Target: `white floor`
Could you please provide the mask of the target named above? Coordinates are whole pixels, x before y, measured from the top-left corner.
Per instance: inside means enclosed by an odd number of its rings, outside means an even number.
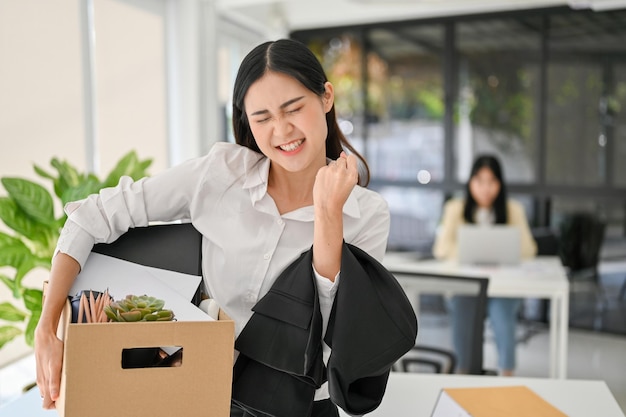
[[[568,347],[568,379],[597,379],[605,381],[626,415],[626,336],[579,330],[570,330]],[[516,376],[547,377],[548,373],[548,360],[547,356],[549,341],[547,329],[529,339],[527,343],[518,345],[517,356],[518,364]],[[493,367],[495,363],[495,347],[493,343],[487,343],[485,349],[485,357],[486,367]]]
[[[569,339],[568,378],[573,379],[604,379],[626,415],[626,336],[617,336],[571,329]],[[548,360],[547,356],[549,339],[547,329],[540,329],[527,342],[518,344],[518,368],[516,372],[517,376],[548,377]],[[29,355],[0,370],[0,407],[21,394],[23,387],[33,382],[35,378],[35,363],[33,355]],[[485,347],[485,369],[495,369],[495,349],[488,332]],[[524,332],[525,328],[520,326],[520,332]]]

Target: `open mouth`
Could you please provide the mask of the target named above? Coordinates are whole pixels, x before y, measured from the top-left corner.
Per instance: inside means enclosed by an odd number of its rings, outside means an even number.
[[[299,148],[304,141],[304,139],[300,139],[283,145],[277,146],[282,150],[288,152],[292,152]]]

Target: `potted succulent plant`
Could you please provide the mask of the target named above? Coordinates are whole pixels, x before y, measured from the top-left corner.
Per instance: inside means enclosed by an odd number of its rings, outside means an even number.
[[[104,311],[109,319],[114,322],[127,322],[150,321],[172,321],[174,318],[174,313],[170,310],[164,309],[164,301],[150,296],[144,295],[140,296],[134,295],[128,295],[124,299],[116,301],[104,307]]]
[[[17,303],[8,301],[0,302],[0,349],[8,342],[23,334],[28,345],[33,346],[33,334],[41,313],[42,303],[42,292],[40,288],[28,288],[23,285],[23,278],[35,268],[50,268],[52,256],[63,224],[66,218],[65,214],[55,215],[55,197],[59,199],[62,207],[67,202],[81,199],[105,187],[116,185],[120,177],[124,175],[137,179],[147,175],[147,168],[153,163],[151,159],[140,160],[135,151],[131,151],[122,158],[103,181],[93,174],[80,172],[68,162],[53,158],[49,164],[57,171],[53,174],[35,165],[34,170],[41,177],[52,182],[54,196],[49,192],[47,188],[35,182],[22,178],[4,177],[0,180],[8,195],[0,197],[0,219],[13,233],[0,232],[0,266],[4,272],[8,266],[9,275],[0,272],[0,281],[8,287]],[[26,322],[25,329],[19,328],[18,323]]]

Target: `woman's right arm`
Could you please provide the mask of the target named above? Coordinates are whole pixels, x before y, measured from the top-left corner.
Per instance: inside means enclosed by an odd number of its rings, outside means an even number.
[[[37,365],[37,382],[43,401],[43,407],[47,409],[52,408],[59,396],[63,350],[63,342],[57,338],[57,326],[71,286],[80,269],[79,263],[71,257],[63,253],[57,253],[53,260],[50,275],[49,284],[46,289],[46,293],[42,313],[35,332],[35,353]]]
[[[457,252],[456,233],[458,227],[462,220],[462,202],[458,200],[449,200],[444,205],[442,219],[436,234],[433,246],[433,256],[438,259],[450,259],[456,257]]]
[[[147,178],[134,182],[130,177],[122,177],[117,187],[107,188],[78,202],[69,203],[65,208],[68,218],[57,243],[57,250],[53,260],[41,316],[35,334],[35,354],[37,365],[37,383],[42,397],[44,409],[54,408],[59,395],[63,354],[63,343],[57,336],[58,323],[69,292],[77,275],[86,261],[95,243],[110,243],[132,227],[147,226],[151,220],[177,220],[187,216],[193,181],[184,181],[184,174],[190,170],[183,168],[174,169],[151,178]]]
[[[197,186],[202,180],[206,165],[200,157],[158,174],[135,182],[124,176],[116,187],[107,188],[81,201],[68,204],[65,208],[68,218],[57,244],[57,250],[53,260],[41,316],[35,334],[35,353],[37,365],[37,382],[43,401],[43,408],[54,408],[59,393],[63,353],[63,343],[57,336],[58,323],[69,292],[82,266],[86,261],[94,243],[111,242],[132,227],[147,226],[151,220],[172,221],[189,217],[189,211],[192,200],[197,193]]]

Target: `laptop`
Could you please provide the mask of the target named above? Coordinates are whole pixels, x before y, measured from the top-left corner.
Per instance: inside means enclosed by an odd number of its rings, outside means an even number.
[[[505,225],[461,225],[458,230],[457,240],[459,264],[500,265],[509,265],[518,264],[521,260],[521,234],[518,227]]]

